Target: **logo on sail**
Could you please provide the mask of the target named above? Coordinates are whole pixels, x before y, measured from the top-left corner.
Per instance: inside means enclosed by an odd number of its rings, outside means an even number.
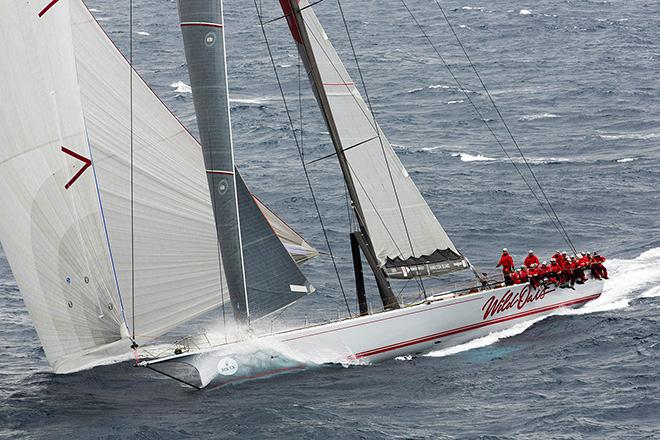
[[[525,285],[519,292],[514,292],[510,289],[499,299],[494,295],[488,299],[482,308],[484,312],[483,319],[493,317],[514,307],[521,310],[528,305],[544,298],[547,294],[556,290],[554,287],[550,288],[544,285],[538,289],[532,289],[529,285]]]

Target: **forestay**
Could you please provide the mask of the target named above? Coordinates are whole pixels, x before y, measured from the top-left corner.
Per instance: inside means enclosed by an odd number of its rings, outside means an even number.
[[[373,117],[307,0],[279,0],[289,23],[290,29],[310,76],[314,90],[328,124],[336,128],[338,139],[333,139],[337,151],[345,155],[356,192],[376,255],[386,274],[392,277],[408,277],[463,269],[467,267],[467,263],[457,250],[430,209]],[[310,73],[314,70],[318,72],[319,81]],[[327,109],[322,103],[327,101]]]

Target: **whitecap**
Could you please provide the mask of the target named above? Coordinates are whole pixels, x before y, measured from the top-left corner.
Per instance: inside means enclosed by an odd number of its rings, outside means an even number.
[[[252,105],[262,105],[273,100],[275,98],[267,97],[261,97],[259,98],[230,98],[230,102],[232,103]]]
[[[429,85],[428,88],[431,89],[439,89],[437,88],[446,89],[450,89],[451,87],[447,85],[438,84],[436,85]]]
[[[615,161],[619,163],[624,163],[631,162],[636,160],[636,158],[622,158]]]
[[[448,101],[447,104],[453,104],[462,103],[465,101],[463,100],[451,100],[453,101]]]
[[[482,11],[485,9],[482,7],[476,7],[468,6],[464,6],[460,9],[465,10],[469,10]]]
[[[628,133],[626,134],[607,134],[609,135],[602,134],[598,136],[604,140],[645,140],[652,139],[660,137],[660,133]]]
[[[278,64],[277,67],[281,68],[285,68],[292,67],[292,64]]]
[[[149,36],[150,34],[149,32],[143,31],[138,31],[136,32],[138,35],[145,36]]]
[[[473,340],[466,343],[427,353],[425,356],[432,357],[443,357],[474,349],[480,348],[494,344],[500,340],[520,334],[526,330],[536,322],[544,318],[542,317],[518,323],[507,329],[491,333],[485,336]]]
[[[95,13],[102,12],[104,11],[94,8],[89,8],[89,11]]]
[[[522,116],[520,119],[522,121],[530,121],[546,119],[550,119],[559,118],[560,116],[556,114],[550,113],[540,113],[538,114],[534,114]]]
[[[461,161],[466,162],[472,162],[491,161],[495,161],[498,159],[494,158],[488,157],[481,154],[471,155],[473,154],[465,153],[452,153],[453,158],[454,157],[459,157]]]
[[[408,89],[407,93],[413,93],[418,92],[424,90],[421,88],[414,88],[409,90]]]
[[[525,16],[529,16],[533,14],[532,13],[530,10],[526,9],[522,9],[519,11],[519,15]]]
[[[175,88],[175,92],[180,94],[187,93],[192,93],[191,86],[190,86],[186,84],[182,81],[178,81],[169,85],[173,88]]]

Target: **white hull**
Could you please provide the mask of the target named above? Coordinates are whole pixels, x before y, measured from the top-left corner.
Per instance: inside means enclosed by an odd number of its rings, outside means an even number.
[[[493,332],[505,329],[527,319],[545,316],[560,308],[578,306],[599,297],[603,289],[603,280],[590,280],[583,285],[575,284],[575,289],[549,287],[535,290],[527,284],[504,287],[472,293],[431,296],[428,301],[396,310],[252,338],[219,346],[209,351],[185,354],[143,363],[146,367],[161,369],[157,364],[175,362],[187,364],[195,368],[199,376],[198,386],[204,387],[210,384],[220,385],[257,378],[328,363],[343,364],[368,364],[404,355],[417,354],[457,345]]]

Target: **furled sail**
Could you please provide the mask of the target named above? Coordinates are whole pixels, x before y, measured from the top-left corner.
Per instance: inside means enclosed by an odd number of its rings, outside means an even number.
[[[219,265],[213,214],[199,145],[133,71],[79,0],[53,2],[42,0],[31,2],[3,2],[0,8],[0,56],[7,61],[0,64],[0,227],[2,245],[54,372],[63,373],[90,366],[112,355],[129,351],[131,333],[140,345],[176,326],[221,305],[222,271]],[[135,280],[131,276],[130,156],[130,74],[133,80]]]
[[[407,278],[419,275],[428,275],[465,269],[469,265],[455,247],[430,209],[373,117],[307,0],[279,0],[291,31],[307,70],[316,96],[331,132],[337,153],[346,157],[344,175],[350,174],[355,194],[379,263],[388,276],[396,278]]]
[[[276,236],[262,212],[256,204],[242,179],[237,177],[235,171],[229,104],[222,4],[221,0],[179,0],[178,6],[193,97],[215,217],[216,227],[234,315],[240,322],[257,319],[282,308],[314,290]]]

